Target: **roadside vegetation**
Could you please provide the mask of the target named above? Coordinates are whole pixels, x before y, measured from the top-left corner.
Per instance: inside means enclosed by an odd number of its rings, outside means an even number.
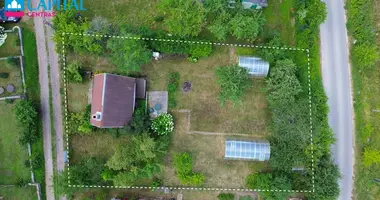
[[[234,9],[229,8],[226,0],[207,0],[203,2],[192,0],[164,0],[151,2],[145,10],[158,10],[148,15],[140,5],[141,12],[131,11],[140,21],[129,22],[123,16],[117,24],[113,16],[94,17],[86,11],[82,17],[71,11],[58,13],[54,20],[56,31],[55,40],[59,47],[64,39],[66,45],[69,80],[68,88],[71,153],[72,182],[79,185],[174,185],[216,187],[247,187],[252,189],[316,191],[303,194],[309,199],[336,199],[339,193],[337,182],[340,176],[338,169],[331,160],[330,146],[334,141],[327,120],[328,109],[321,79],[318,46],[319,26],[326,18],[326,6],[319,0],[286,0],[274,3],[269,9],[278,11],[279,21],[269,16],[266,10],[244,10],[239,3]],[[95,129],[89,123],[88,93],[91,80],[84,72],[99,73],[105,72],[136,77],[147,77],[149,90],[169,90],[169,108],[191,110],[191,120],[185,114],[172,112],[174,118],[166,116],[150,122],[147,113],[136,110],[134,118],[143,119],[142,123],[134,122],[121,129]],[[271,144],[271,160],[261,163],[256,162],[228,161],[223,159],[223,144],[229,133],[238,133],[253,138],[267,138]],[[185,40],[195,40],[210,39],[228,42],[248,42],[269,46],[285,46],[290,44],[309,51],[289,51],[270,49],[255,49],[240,47],[220,47],[195,43],[132,39],[141,37],[148,38],[169,38]],[[249,78],[248,71],[236,66],[238,55],[259,56],[270,62],[271,68],[269,77],[262,79]],[[260,196],[270,199],[284,199],[297,193],[259,192]],[[124,36],[130,38],[88,37],[80,34],[96,33]],[[164,56],[157,61],[151,61],[152,50],[159,52]],[[191,83],[190,92],[180,91],[183,83]],[[209,137],[207,133],[224,133],[228,134]],[[207,135],[188,134],[194,130]],[[88,5],[93,12],[100,11],[92,5]],[[232,197],[227,194],[219,196],[227,199]],[[79,34],[62,34],[66,32],[74,32]],[[312,132],[314,144],[310,144]],[[311,180],[315,174],[315,185]],[[311,94],[311,108],[308,100]],[[302,170],[294,171],[295,167]]]
[[[380,18],[379,12],[380,8],[379,2],[371,0],[366,1],[362,0],[349,0],[346,7],[348,15],[348,20],[347,27],[350,34],[352,75],[354,86],[354,103],[356,126],[356,143],[355,186],[355,199],[377,199],[380,195],[379,183],[380,179],[380,145],[379,147],[380,137],[377,133],[380,129],[379,123],[380,117],[379,105],[380,99],[375,91],[379,91],[380,87],[380,75],[379,48],[380,41],[376,36],[378,33],[379,27],[376,23]]]

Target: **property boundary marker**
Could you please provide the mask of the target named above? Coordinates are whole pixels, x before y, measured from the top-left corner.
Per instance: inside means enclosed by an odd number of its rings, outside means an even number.
[[[309,49],[290,47],[266,46],[260,45],[244,44],[228,43],[204,41],[181,40],[175,39],[156,38],[144,37],[138,37],[124,36],[112,35],[92,34],[78,33],[64,32],[62,35],[62,50],[61,55],[63,64],[64,96],[65,125],[67,158],[68,162],[66,164],[67,168],[68,182],[69,187],[86,188],[103,188],[126,189],[160,189],[181,190],[214,191],[234,191],[257,192],[267,192],[310,193],[315,193],[315,180],[313,136],[312,107],[311,87],[310,64],[310,53]],[[312,190],[280,190],[256,189],[234,188],[205,187],[180,187],[162,186],[158,187],[144,186],[119,186],[87,185],[79,185],[71,184],[70,175],[70,157],[69,144],[68,121],[68,111],[67,88],[65,45],[65,35],[74,35],[88,37],[102,37],[124,39],[135,40],[154,41],[178,43],[185,43],[205,45],[226,46],[243,47],[267,49],[272,49],[294,51],[301,51],[307,53],[308,85],[310,120],[310,146],[312,160],[311,164],[312,178]]]

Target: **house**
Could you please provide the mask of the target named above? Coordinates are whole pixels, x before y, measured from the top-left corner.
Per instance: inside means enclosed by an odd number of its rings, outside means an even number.
[[[135,106],[136,99],[146,99],[146,80],[139,78],[133,78],[125,76],[104,73],[102,74],[98,74],[94,76],[93,82],[91,110],[91,124],[99,128],[120,128],[125,126],[131,121]]]
[[[248,74],[253,76],[260,77],[265,77],[268,75],[269,71],[269,62],[266,61],[260,58],[256,57],[243,56],[239,56],[238,61],[239,59],[239,66],[247,69],[248,70]]]
[[[243,141],[239,140],[226,140],[225,143],[225,159],[232,159],[258,161],[268,161],[270,157],[270,145],[268,141],[264,140]]]
[[[241,0],[243,8],[248,9],[260,9],[268,6],[267,1],[268,0]]]

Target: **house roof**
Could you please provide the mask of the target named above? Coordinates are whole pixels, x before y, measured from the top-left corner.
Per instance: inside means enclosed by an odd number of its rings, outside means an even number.
[[[93,85],[92,97],[91,112],[91,124],[100,128],[110,128],[123,127],[131,121],[134,110],[135,105],[135,101],[137,94],[136,86],[138,81],[139,85],[139,94],[145,98],[145,87],[146,83],[144,79],[141,80],[129,77],[116,75],[112,74],[98,74],[94,76]]]

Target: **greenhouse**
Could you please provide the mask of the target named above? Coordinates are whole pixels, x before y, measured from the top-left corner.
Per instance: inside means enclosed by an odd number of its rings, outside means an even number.
[[[262,140],[247,141],[231,140],[226,140],[225,147],[225,159],[239,159],[244,160],[261,161],[265,161],[269,160],[270,156],[270,145],[268,141]]]
[[[248,74],[251,75],[256,76],[265,77],[268,75],[269,69],[269,63],[262,59],[261,58],[244,56],[239,56],[239,66],[242,67],[246,68],[248,70]]]

